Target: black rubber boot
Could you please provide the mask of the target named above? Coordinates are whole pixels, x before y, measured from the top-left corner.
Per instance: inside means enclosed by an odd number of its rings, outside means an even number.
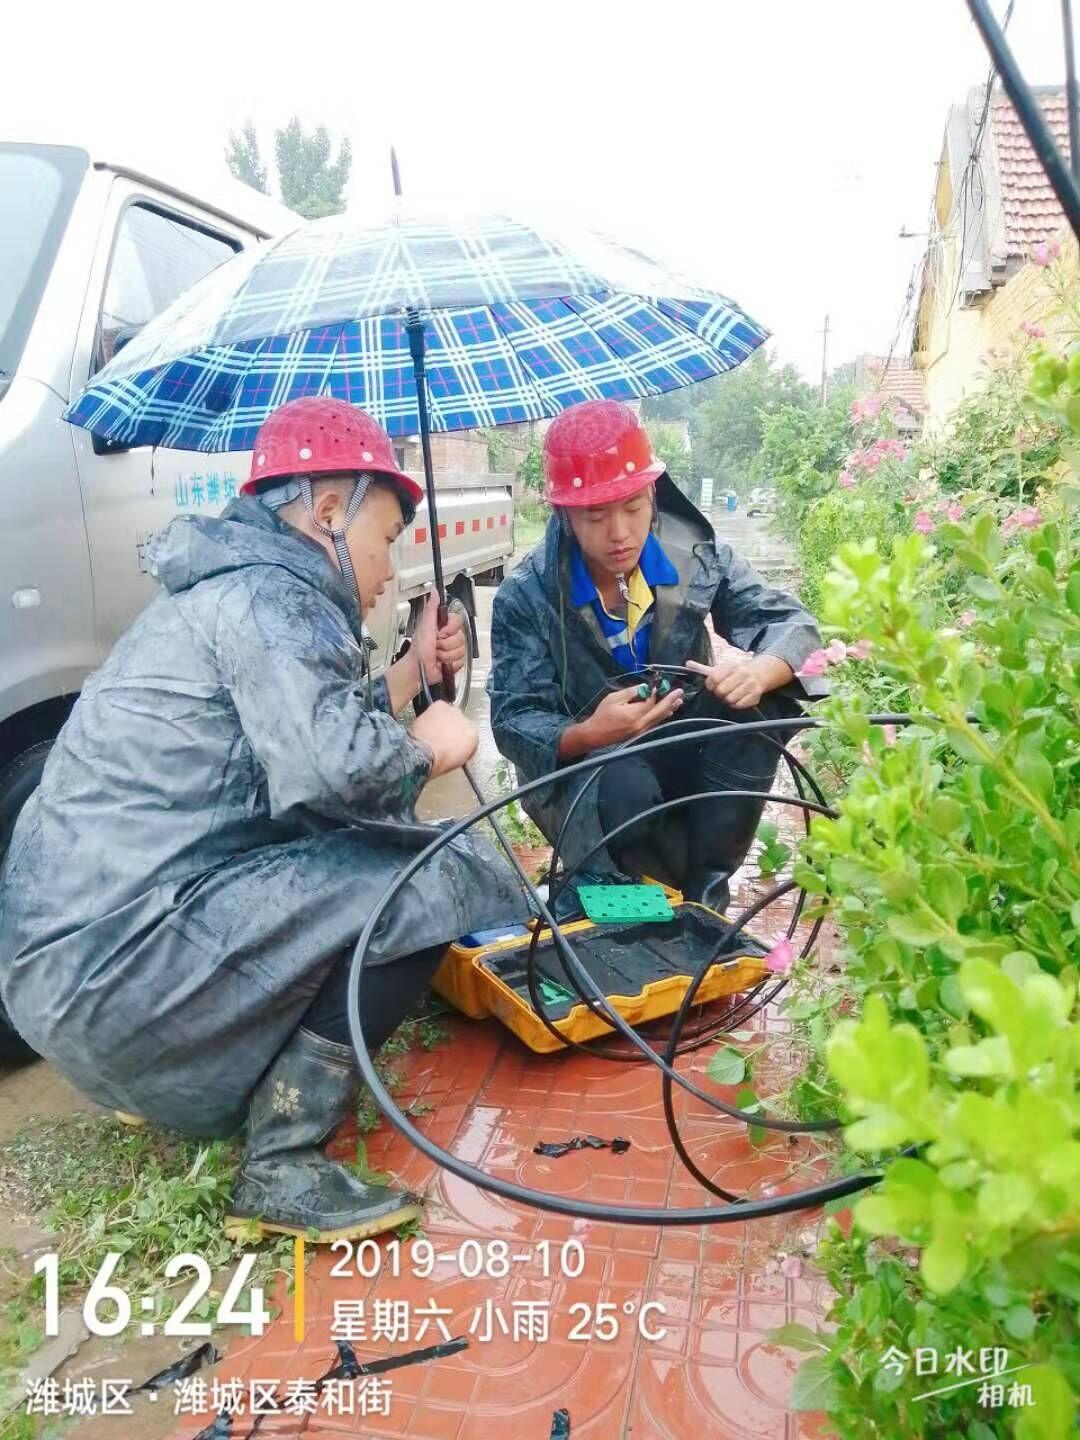
[[[321,1146],[348,1115],[358,1094],[359,1080],[352,1048],[334,1043],[300,1027],[264,1074],[251,1097],[245,1152],[224,1222],[227,1237],[239,1240],[259,1240],[267,1233],[295,1234],[320,1242],[364,1238],[395,1228],[421,1215],[418,1197],[382,1186],[365,1184],[323,1154]]]
[[[684,896],[720,913],[725,913],[730,903],[730,879],[742,864],[754,840],[766,800],[728,797],[696,808],[691,823],[690,850],[696,861],[689,873],[684,891]]]

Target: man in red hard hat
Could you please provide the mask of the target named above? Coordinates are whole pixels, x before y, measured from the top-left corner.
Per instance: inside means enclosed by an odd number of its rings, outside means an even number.
[[[472,722],[447,703],[435,702],[407,729],[394,717],[420,690],[420,665],[431,679],[464,660],[464,639],[454,625],[437,634],[434,605],[427,610],[411,651],[373,682],[368,674],[361,619],[393,574],[389,550],[423,493],[397,466],[388,436],[370,417],[340,400],[308,397],[283,406],[259,430],[246,491],[217,518],[180,516],[153,542],[152,569],[165,591],[138,618],[84,689],[15,828],[0,884],[0,984],[13,1021],[26,1040],[97,1101],[200,1136],[228,1135],[246,1119],[246,1144],[226,1223],[231,1235],[257,1239],[266,1229],[334,1239],[371,1235],[417,1216],[416,1197],[362,1181],[321,1153],[323,1142],[352,1108],[359,1084],[346,1019],[346,985],[352,949],[374,902],[434,830],[415,821],[414,802],[426,780],[466,763],[478,742]],[[488,844],[460,838],[409,884],[374,937],[360,1019],[369,1048],[376,1049],[408,1013],[454,937],[528,914],[515,880]]]
[[[795,674],[822,641],[812,616],[790,595],[766,585],[749,564],[718,539],[709,523],[669,479],[637,414],[618,401],[596,400],[570,407],[551,424],[543,443],[545,494],[555,511],[544,540],[499,588],[492,623],[491,720],[496,742],[524,782],[649,732],[676,715],[737,720],[798,715],[799,701],[822,687],[805,688]],[[723,912],[729,901],[729,882],[751,845],[780,754],[762,735],[715,736],[708,739],[610,763],[576,806],[561,847],[568,868],[583,860],[586,878],[650,875],[679,887],[686,896]],[[583,781],[533,791],[524,805],[553,842]],[[702,694],[687,702],[685,684],[651,686],[646,699],[619,679],[662,665],[686,666],[702,677]],[[708,790],[756,792],[678,808],[629,829],[609,846],[599,843],[618,826],[659,803]],[[716,656],[705,623],[710,616],[719,644]]]

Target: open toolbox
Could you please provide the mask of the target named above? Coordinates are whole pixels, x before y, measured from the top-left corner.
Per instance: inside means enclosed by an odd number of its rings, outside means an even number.
[[[753,987],[767,977],[763,959],[768,949],[743,930],[721,943],[726,927],[721,917],[668,891],[671,914],[665,919],[610,923],[579,920],[560,927],[590,975],[623,1018],[634,1026],[675,1013],[698,968],[711,956],[716,956],[695,997],[695,1003],[707,1003]],[[535,1012],[528,989],[527,962],[533,931],[543,923],[537,919],[528,926],[514,925],[469,936],[450,946],[432,982],[437,993],[469,1018],[497,1017],[533,1051],[545,1053],[563,1048]],[[547,1017],[566,1039],[581,1042],[612,1032],[610,1026],[583,1003],[566,976],[549,929],[543,925],[536,950],[536,976]]]

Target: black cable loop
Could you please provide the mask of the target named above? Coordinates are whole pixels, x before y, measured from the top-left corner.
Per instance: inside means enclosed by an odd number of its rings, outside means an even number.
[[[358,939],[349,972],[347,1011],[350,1033],[361,1076],[384,1116],[423,1154],[444,1169],[493,1194],[552,1212],[579,1218],[630,1224],[699,1224],[764,1218],[814,1207],[852,1195],[876,1183],[880,1175],[873,1172],[839,1178],[782,1195],[724,1205],[677,1209],[602,1204],[557,1196],[490,1175],[443,1149],[422,1133],[400,1109],[376,1072],[360,1021],[360,1002],[364,968],[374,933],[386,909],[415,874],[453,840],[500,809],[553,782],[602,767],[620,752],[604,755],[585,758],[554,776],[542,776],[493,801],[484,803],[469,816],[442,829],[429,845],[407,862],[376,903]],[[578,960],[545,901],[517,863],[517,869],[540,916],[567,951],[569,961],[599,1001],[607,1001]],[[741,723],[743,733],[768,733],[824,727],[822,721],[800,717]],[[646,752],[695,741],[694,734],[663,737],[640,746]],[[887,713],[867,716],[868,724],[914,724],[914,716]],[[640,1050],[644,1043],[615,1011],[616,1026]],[[671,1069],[656,1057],[654,1062],[662,1071]]]
[[[750,1115],[706,1093],[672,1068],[669,1061],[663,1065],[654,1051],[646,1047],[648,1060],[687,1091],[713,1108],[746,1124],[762,1125],[788,1133],[834,1128],[838,1122],[815,1121],[802,1125]],[[655,815],[703,800],[759,796],[764,792],[731,790],[706,792],[662,802],[623,822],[588,851],[568,873],[572,874],[587,862],[597,850],[626,830]],[[729,923],[715,955],[706,959],[696,971],[692,991],[695,995],[708,972],[718,960],[726,939],[737,934],[745,922],[743,916],[754,916],[775,899],[795,888],[794,882],[784,881],[741,915],[736,923]],[[559,930],[551,932],[552,943],[563,964],[564,972],[585,1003],[589,1001],[575,974],[580,964],[573,955],[568,939]],[[768,799],[832,815],[837,812],[812,802],[768,791]],[[541,1008],[537,1011],[545,1027],[565,1046],[585,1050],[585,1045],[564,1036]],[[606,1017],[594,1005],[589,1008],[601,1019],[619,1015],[604,996],[601,1005]],[[535,965],[529,969],[530,995],[535,1008],[540,997],[536,986]],[[530,959],[535,955],[541,932],[537,926],[530,942]],[[618,1016],[619,1022],[613,1028],[622,1029],[628,1023]],[[679,1014],[685,1018],[685,1011],[681,1006]]]
[[[560,884],[556,880],[556,872],[562,844],[574,812],[590,786],[598,780],[600,771],[596,770],[588,779],[571,801],[553,846],[548,875],[549,882],[548,895],[549,903],[568,886],[570,876],[580,865],[563,875]],[[790,750],[773,736],[768,734],[761,737],[776,747],[787,764],[800,798],[806,798],[801,777],[808,782],[820,805],[825,806],[825,797],[814,776]],[[669,736],[677,729],[688,735],[740,727],[743,722],[715,717],[689,717],[665,722],[664,735]],[[701,1027],[688,1040],[685,1053],[755,1014],[769,1002],[767,997],[761,1005],[747,1011],[738,1008],[738,1020],[729,1015]],[[600,1058],[637,1063],[647,1061],[647,1056],[623,1049],[614,1051],[607,1043],[611,1038],[614,1027],[609,1025],[607,1034],[585,1043],[574,1042],[577,1048]],[[567,1045],[566,1039],[549,1024],[542,1001],[537,994],[535,982],[537,944],[535,934],[527,958],[527,977],[534,1006],[543,1023]],[[648,731],[639,736],[630,738],[611,753],[622,755],[640,747],[654,732]],[[806,900],[805,892],[802,887],[788,929],[788,939],[793,938]],[[685,674],[696,678],[696,673],[683,666],[653,666],[653,670]],[[815,925],[800,958],[805,957],[820,931],[820,919]],[[595,1005],[574,985],[579,996],[593,1014],[602,1019]],[[762,993],[763,982],[742,999],[751,1000]],[[810,827],[810,812],[804,808],[803,816],[807,834]],[[631,680],[638,675],[647,675],[648,671],[624,672]],[[784,979],[771,993],[774,997],[788,983]],[[564,973],[568,968],[559,951]],[[773,792],[753,792],[769,795]],[[714,733],[712,739],[721,738]]]

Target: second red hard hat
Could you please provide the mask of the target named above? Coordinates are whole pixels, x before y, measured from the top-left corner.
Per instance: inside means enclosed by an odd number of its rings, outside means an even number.
[[[626,499],[654,483],[666,468],[654,455],[646,428],[632,409],[617,400],[592,400],[571,407],[554,419],[543,440],[542,459],[546,498],[553,506],[592,507]]]

